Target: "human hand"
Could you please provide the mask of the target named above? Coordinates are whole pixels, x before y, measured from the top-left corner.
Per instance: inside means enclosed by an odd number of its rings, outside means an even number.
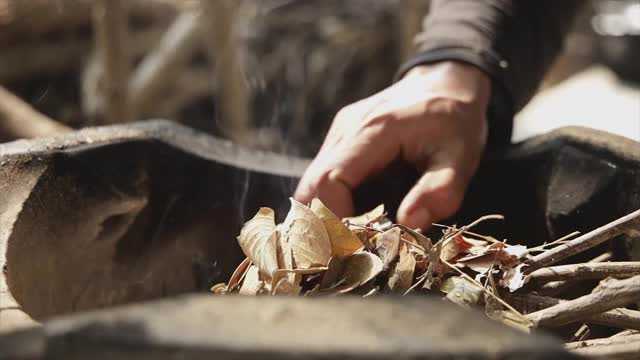
[[[314,197],[318,197],[340,217],[351,215],[353,211],[352,191],[368,177],[382,171],[394,161],[403,160],[413,164],[422,175],[400,204],[397,215],[397,221],[409,227],[426,229],[434,222],[453,215],[461,205],[468,183],[475,172],[483,153],[487,137],[487,127],[486,115],[491,89],[489,77],[475,67],[455,62],[442,62],[413,68],[401,80],[377,94],[345,107],[338,112],[319,152],[303,175],[294,196],[299,201],[308,202]]]

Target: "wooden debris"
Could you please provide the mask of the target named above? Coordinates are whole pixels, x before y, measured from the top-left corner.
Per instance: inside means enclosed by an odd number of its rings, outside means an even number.
[[[614,237],[638,227],[640,224],[640,209],[639,209],[610,223],[583,235],[559,245],[534,257],[527,263],[529,267],[527,271],[531,272],[540,268],[548,266],[582,252],[609,240]]]
[[[138,117],[148,111],[153,99],[164,89],[173,82],[179,71],[189,58],[193,55],[200,44],[200,29],[202,12],[195,9],[190,9],[181,13],[166,32],[155,49],[146,56],[131,75],[128,85],[128,90],[132,110],[134,117]]]
[[[565,344],[565,348],[569,350],[597,346],[618,344],[635,341],[640,341],[640,334],[632,334],[628,335],[618,336],[606,338],[593,339],[581,341],[570,342]]]
[[[562,280],[569,280],[574,281],[590,279],[604,279],[608,277],[621,278],[628,278],[636,275],[640,275],[640,262],[611,262],[607,263],[593,263],[573,264],[556,266],[538,269],[527,276],[530,282],[546,282]]]
[[[36,110],[6,89],[0,85],[0,139],[11,140],[19,138],[30,138],[53,135],[70,131],[71,129],[49,118]]]
[[[94,118],[94,123],[100,123],[109,124],[126,122],[130,121],[131,116],[130,109],[128,105],[127,82],[132,59],[129,49],[128,28],[128,3],[124,0],[98,0],[94,2],[92,15],[94,26],[95,49],[85,74],[83,87],[85,100],[85,113]]]
[[[634,340],[621,343],[598,345],[574,349],[572,351],[577,354],[584,356],[612,360],[633,360],[638,358],[638,354],[640,354],[640,341],[636,341]]]
[[[640,298],[640,276],[636,276],[628,279],[618,280],[610,278],[603,281],[600,284],[592,293],[573,300],[563,302],[548,308],[532,313],[526,316],[538,327],[550,327],[564,325],[575,321],[587,319],[594,315],[632,303]]]
[[[623,308],[617,308],[594,315],[585,319],[586,322],[601,325],[609,326],[615,328],[640,330],[640,311]],[[515,308],[525,313],[538,311],[544,309],[566,302],[566,300],[532,294],[521,295],[515,293],[508,298],[509,302],[515,306]]]

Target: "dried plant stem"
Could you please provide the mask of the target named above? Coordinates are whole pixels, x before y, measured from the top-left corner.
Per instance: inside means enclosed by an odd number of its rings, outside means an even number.
[[[600,244],[613,238],[640,225],[640,210],[635,211],[612,222],[579,237],[568,241],[534,257],[528,263],[528,272],[551,265]]]
[[[563,280],[575,280],[598,279],[603,279],[608,277],[621,278],[628,278],[636,275],[640,275],[640,262],[609,262],[607,263],[588,263],[564,265],[542,268],[535,271],[528,275],[529,281],[540,282],[545,282]]]
[[[31,138],[67,132],[71,129],[53,120],[34,109],[28,104],[0,85],[0,140],[12,140],[18,138]]]
[[[567,301],[527,315],[527,318],[537,327],[550,327],[564,325],[572,322],[589,318],[597,314],[616,308],[624,306],[637,300],[640,296],[640,276],[636,276],[628,279],[618,280],[610,278],[603,281],[600,284],[592,293],[573,300]]]
[[[591,316],[584,320],[589,323],[613,327],[616,328],[640,330],[640,311],[632,310],[624,308],[617,308]],[[515,308],[524,312],[536,311],[554,306],[568,301],[550,297],[532,294],[522,295],[515,294],[510,296],[509,301],[513,304]]]
[[[493,298],[508,309],[526,321],[529,321],[528,317],[524,315],[517,310],[511,305],[506,302],[495,294],[488,290],[480,283],[473,278],[456,267],[450,263],[444,260],[441,261],[451,269],[459,273],[463,277],[471,282],[479,288],[484,292]]]
[[[604,345],[608,345],[624,343],[635,341],[640,341],[640,334],[634,334],[630,335],[620,336],[606,338],[602,338],[587,340],[571,342],[565,344],[565,348],[570,350],[589,347]]]
[[[552,281],[545,284],[540,287],[535,291],[539,294],[553,297],[561,293],[568,288],[574,285],[575,283],[569,280],[565,280],[561,281]],[[590,260],[589,263],[599,263],[608,261],[612,258],[612,254],[610,252],[606,252]]]
[[[638,359],[638,354],[640,354],[640,342],[638,340],[625,343],[618,343],[607,345],[599,345],[574,349],[572,352],[584,356],[601,358],[611,360],[634,360]]]
[[[104,99],[99,102],[104,104],[104,112],[101,117],[106,123],[112,123],[127,122],[130,117],[127,92],[127,81],[131,62],[128,46],[128,2],[123,0],[100,0],[93,3],[93,17],[95,36],[95,52],[94,60],[98,63],[101,70],[95,86],[100,91],[96,94]]]
[[[155,49],[150,52],[137,67],[128,84],[128,91],[131,98],[131,104],[134,115],[139,116],[147,111],[151,105],[153,99],[165,88],[173,82],[182,67],[201,45],[201,12],[194,10],[184,10],[174,21],[164,35]]]

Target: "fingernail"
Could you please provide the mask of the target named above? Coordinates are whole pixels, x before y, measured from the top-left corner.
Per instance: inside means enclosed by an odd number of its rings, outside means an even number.
[[[420,207],[411,212],[408,217],[406,226],[414,228],[421,228],[425,229],[428,228],[432,221],[431,215],[427,209]]]

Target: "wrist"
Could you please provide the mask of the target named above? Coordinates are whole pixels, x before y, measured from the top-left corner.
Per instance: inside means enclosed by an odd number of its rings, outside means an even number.
[[[455,61],[444,61],[440,62],[415,66],[404,75],[401,81],[407,80],[412,82],[417,81],[424,85],[425,90],[430,91],[444,92],[445,95],[450,96],[462,101],[479,105],[486,109],[488,105],[491,93],[491,81],[488,75],[475,66]]]

